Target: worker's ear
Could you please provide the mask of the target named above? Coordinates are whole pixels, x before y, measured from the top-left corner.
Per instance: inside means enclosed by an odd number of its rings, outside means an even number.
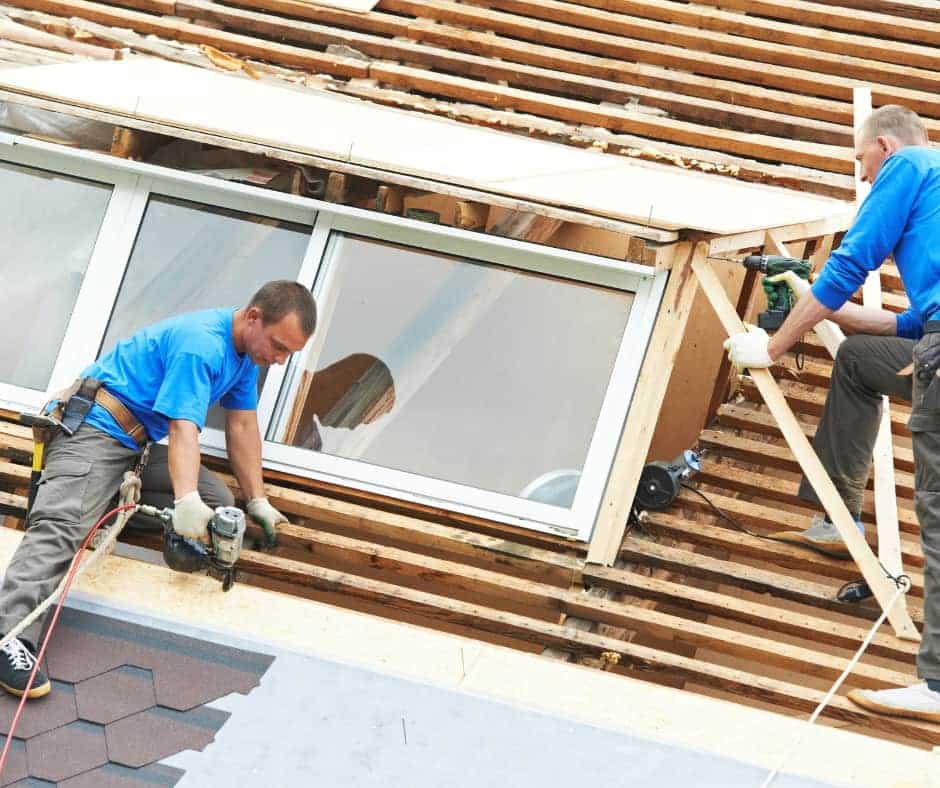
[[[245,316],[250,322],[259,321],[263,320],[263,312],[259,307],[255,306],[251,306],[246,309]]]

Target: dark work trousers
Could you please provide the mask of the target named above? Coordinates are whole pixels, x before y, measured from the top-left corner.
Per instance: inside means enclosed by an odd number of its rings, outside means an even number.
[[[940,351],[940,333],[928,333],[918,342],[904,338],[857,335],[848,337],[840,347],[834,364],[829,392],[813,443],[815,449],[847,507],[855,518],[859,517],[881,414],[881,396],[886,395],[912,401],[912,413],[908,424],[912,437],[915,472],[915,506],[919,522],[925,563],[924,626],[918,660],[918,673],[921,678],[940,679],[940,402],[925,401],[925,392],[934,375],[925,368],[925,360]],[[801,481],[799,494],[802,499],[819,504],[819,500],[806,478]],[[898,375],[914,361],[914,374]]]
[[[11,560],[0,587],[0,633],[5,635],[54,591],[89,530],[113,505],[125,471],[132,469],[139,454],[90,425],[83,425],[70,437],[59,431],[47,446],[46,461],[26,532]],[[142,476],[142,501],[162,508],[173,504],[166,446],[153,444],[150,461]],[[199,493],[209,507],[233,504],[232,494],[214,474],[202,467],[199,479]],[[24,634],[35,637],[40,627],[38,623]]]

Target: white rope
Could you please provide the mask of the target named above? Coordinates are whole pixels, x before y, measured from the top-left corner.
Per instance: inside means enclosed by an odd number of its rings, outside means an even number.
[[[808,720],[806,725],[801,728],[799,733],[774,770],[770,772],[760,788],[768,788],[800,745],[809,727],[813,725],[845,680],[855,668],[880,627],[899,598],[911,588],[911,582],[908,577],[902,575],[898,582],[897,590],[877,621],[873,625],[859,648],[842,673],[816,708]]]
[[[76,580],[102,558],[110,553],[111,548],[128,520],[135,513],[136,509],[130,509],[120,513],[112,526],[105,529],[105,538],[96,544],[94,552],[87,556],[75,573]],[[59,599],[68,581],[69,572],[79,558],[77,553],[56,589],[15,627],[0,640],[0,649],[19,635],[33,623],[53,604]],[[119,505],[123,506],[138,503],[141,487],[139,478],[131,471],[127,471],[124,475],[120,491]]]

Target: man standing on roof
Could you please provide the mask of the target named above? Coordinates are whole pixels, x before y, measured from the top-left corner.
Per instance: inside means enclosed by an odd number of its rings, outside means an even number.
[[[930,149],[926,129],[917,114],[894,104],[873,111],[856,136],[856,158],[860,163],[862,179],[873,186],[839,248],[833,252],[812,289],[799,302],[771,340],[760,330],[734,335],[726,343],[731,361],[740,367],[768,368],[821,320],[828,318],[853,334],[840,345],[833,368],[830,388],[813,446],[861,531],[859,516],[881,414],[882,394],[913,402],[908,426],[912,433],[915,470],[915,499],[925,562],[924,630],[916,667],[923,682],[906,688],[877,691],[853,690],[849,697],[864,708],[892,715],[940,721],[940,378],[940,151]],[[901,315],[845,303],[889,255],[893,255],[912,307]],[[776,533],[776,538],[804,545],[834,556],[849,557],[846,546],[829,518],[817,515],[807,531]],[[819,500],[804,477],[799,497],[819,505]]]
[[[142,501],[162,508],[173,503],[175,530],[186,538],[208,540],[208,525],[216,506],[234,504],[233,496],[216,476],[200,465],[199,435],[211,405],[218,401],[225,410],[226,445],[232,467],[247,503],[247,514],[264,529],[270,545],[274,543],[275,525],[286,520],[264,497],[261,461],[261,441],[256,414],[258,367],[284,363],[292,353],[301,350],[315,329],[316,311],[311,292],[297,282],[282,280],[266,283],[242,309],[213,309],[176,316],[142,329],[83,371],[80,390],[94,405],[77,419],[73,435],[59,429],[47,447],[46,461],[25,534],[8,567],[0,591],[0,632],[7,634],[55,590],[90,528],[107,510],[123,478],[147,443],[168,437],[168,447],[153,444],[150,460],[142,476]],[[0,650],[0,687],[22,697],[36,660],[33,643],[16,637]],[[32,698],[47,695],[52,685],[39,670],[28,694]],[[70,421],[70,407],[64,403],[64,422]]]

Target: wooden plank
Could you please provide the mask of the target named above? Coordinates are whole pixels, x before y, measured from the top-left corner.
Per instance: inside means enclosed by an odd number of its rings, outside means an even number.
[[[666,0],[616,0],[614,6],[619,12],[709,30],[844,55],[879,60],[937,70],[937,50],[918,44],[928,43],[903,21],[878,15],[862,15],[878,21],[868,25],[859,25],[858,13],[839,9],[822,8],[810,2],[783,3],[778,0],[734,0],[730,4],[717,0],[709,0],[717,9],[706,8],[703,4],[679,6]],[[613,10],[604,0],[579,0],[580,4]],[[846,29],[841,23],[846,16],[853,26],[848,29],[867,34],[861,35],[839,31]],[[875,29],[884,37],[877,40],[870,33]],[[891,31],[903,31],[902,35],[892,35]],[[881,28],[887,22],[888,30]]]
[[[477,561],[484,566],[498,565],[502,570],[526,577],[537,577],[543,581],[569,588],[579,574],[582,564],[580,560],[565,555],[500,538],[391,513],[298,490],[266,485],[266,492],[273,505],[286,514],[308,518],[316,525],[328,528],[335,526],[347,528],[361,539],[363,534],[372,539],[387,540],[393,544],[412,547],[420,546],[427,551],[436,550],[442,555],[459,556],[464,560]],[[223,474],[222,479],[233,486],[235,480]]]
[[[303,560],[322,567],[346,571],[400,585],[507,610],[513,610],[545,620],[556,621],[566,599],[557,587],[527,578],[521,579],[501,571],[498,562],[490,570],[417,552],[326,532],[312,528],[286,524],[278,527],[279,545]]]
[[[351,565],[358,575],[382,580],[392,576],[397,584],[513,612],[513,606],[529,610],[528,615],[545,620],[556,620],[559,610],[589,622],[598,621],[613,626],[640,630],[646,633],[765,662],[789,669],[835,678],[843,668],[841,660],[803,648],[764,638],[735,633],[733,637],[723,628],[652,610],[639,605],[623,604],[581,592],[571,591],[394,549],[329,535],[320,534],[289,525],[280,530],[286,547],[295,538],[306,547],[305,553],[319,566],[342,569]],[[911,677],[885,669],[862,665],[853,677],[859,685],[871,687],[901,686],[909,683]]]
[[[882,409],[873,454],[874,495],[878,536],[878,558],[887,571],[899,577],[903,572],[896,494],[895,465],[891,432],[891,404],[888,396],[882,396]],[[871,89],[857,85],[852,92],[855,117],[855,134],[858,135],[866,119],[871,115],[872,109]],[[866,308],[882,309],[882,292],[880,269],[868,273],[863,289],[863,303]],[[871,186],[860,179],[861,165],[856,158],[856,200],[859,205],[868,196]]]
[[[473,0],[474,4],[537,19],[561,23],[587,31],[596,31],[652,42],[668,41],[674,46],[682,47],[707,57],[707,53],[727,56],[749,65],[756,70],[765,64],[876,82],[881,85],[899,85],[932,91],[940,76],[927,68],[918,68],[828,52],[816,47],[801,47],[784,44],[778,39],[770,48],[763,42],[746,36],[725,34],[716,30],[646,19],[630,14],[586,7],[561,0]],[[919,43],[935,43],[929,39],[935,34],[929,25],[927,35]]]
[[[27,500],[26,496],[22,496],[11,493],[0,491],[0,514],[9,515],[19,518],[25,517],[27,508]]]
[[[548,243],[553,235],[562,226],[560,221],[527,212],[509,212],[493,224],[488,230],[490,234],[527,241],[534,243]]]
[[[870,620],[876,619],[880,612],[875,604],[858,604],[850,605],[836,601],[835,596],[840,584],[830,584],[814,582],[777,571],[753,567],[629,536],[624,539],[621,556],[624,560],[667,570],[679,576],[699,579],[742,588],[822,609]],[[921,620],[920,605],[914,601],[910,606],[917,620]]]
[[[660,405],[672,373],[674,363],[683,339],[691,307],[698,289],[691,268],[692,259],[707,255],[707,244],[692,245],[688,242],[677,245],[675,263],[671,271],[655,325],[647,347],[637,385],[619,440],[611,470],[595,522],[587,557],[587,562],[611,565],[614,561],[623,536],[637,486],[649,449],[659,414]]]
[[[798,388],[784,378],[778,381],[788,404],[796,412],[817,416],[821,415],[825,402],[825,393],[821,391],[807,391],[804,387]],[[897,436],[910,437],[910,432],[907,427],[907,419],[910,415],[909,408],[898,407],[892,409],[891,420],[892,433]],[[758,401],[759,390],[752,377],[746,376],[742,379],[740,389],[745,396],[753,401]]]
[[[585,566],[584,580],[592,587],[601,587],[656,600],[687,609],[759,627],[769,632],[777,632],[847,649],[856,649],[867,633],[867,627],[860,627],[773,605],[747,600],[738,595],[731,595],[629,571],[596,565]],[[907,662],[917,654],[918,645],[878,632],[868,650],[871,655]]]
[[[504,38],[493,33],[430,22],[419,13],[417,20],[408,20],[396,15],[376,12],[360,15],[294,0],[243,0],[238,4],[293,17],[292,25],[300,18],[349,29],[365,31],[390,36],[406,35],[417,41],[433,42],[448,50],[468,52],[517,64],[540,66],[565,74],[586,76],[655,90],[666,98],[676,96],[681,103],[684,96],[692,96],[726,106],[727,111],[734,112],[736,108],[747,107],[791,117],[823,120],[847,126],[852,124],[851,107],[843,101],[834,101],[799,95],[783,90],[771,90],[744,83],[716,79],[679,71],[665,71],[632,61],[624,62],[588,54],[573,48],[551,47],[515,38]],[[677,116],[685,103],[662,107]],[[721,125],[730,125],[734,122],[729,116]],[[130,4],[147,0],[126,0]],[[650,97],[644,95],[644,103],[650,103]]]
[[[923,44],[940,44],[940,17],[935,6],[925,5],[920,7],[912,3],[899,4],[894,7],[904,17],[917,15],[922,21],[913,25],[910,18],[898,18],[890,13],[883,13],[887,4],[882,0],[819,0],[810,3],[805,0],[711,0],[702,0],[703,3],[746,12],[751,14],[795,21],[829,30],[844,30],[870,34],[875,29],[887,44],[892,39]],[[926,9],[931,9],[931,14],[926,14]]]
[[[462,229],[474,231],[486,228],[486,225],[490,210],[489,206],[483,203],[479,203],[463,200],[456,202],[455,211],[454,225]]]
[[[855,208],[835,216],[811,222],[777,226],[763,230],[757,230],[710,239],[709,254],[715,256],[730,253],[762,248],[766,240],[767,233],[772,232],[775,238],[784,243],[794,240],[800,240],[843,231],[850,227],[855,218]]]
[[[758,498],[763,501],[776,501],[805,509],[807,518],[818,509],[816,504],[803,501],[797,497],[799,484],[795,481],[781,478],[779,474],[769,474],[746,470],[738,466],[730,467],[722,463],[707,461],[696,478],[701,483],[715,488]],[[901,506],[898,511],[900,529],[909,534],[919,535],[919,525],[914,509]],[[874,522],[874,504],[872,495],[866,491],[861,513],[863,521]]]
[[[601,126],[616,131],[636,134],[682,144],[692,144],[705,148],[840,173],[849,173],[851,169],[846,150],[840,147],[815,143],[798,143],[765,135],[718,129],[691,123],[656,117],[637,112],[523,90],[484,83],[477,80],[446,75],[411,67],[384,63],[371,66],[371,75],[383,83],[463,101],[467,101],[575,122]]]
[[[731,428],[755,432],[776,437],[783,437],[776,422],[770,414],[744,405],[724,404],[719,409],[718,414],[721,424]],[[914,470],[913,452],[911,448],[896,444],[893,448],[897,468],[912,474]],[[809,422],[805,418],[800,420],[805,434],[812,440],[816,430],[816,421]]]
[[[645,106],[661,108],[677,119],[695,120],[727,128],[837,145],[852,145],[851,130],[846,126],[779,113],[701,98],[691,98],[659,89],[634,85],[628,89],[621,82],[585,74],[578,76],[558,67],[546,68],[523,64],[510,54],[506,62],[472,53],[462,54],[450,47],[433,47],[420,43],[422,34],[413,30],[415,24],[403,18],[390,15],[371,15],[367,28],[382,35],[359,33],[363,26],[360,16],[330,14],[319,22],[331,21],[344,26],[333,28],[294,19],[287,21],[271,15],[225,6],[205,0],[179,0],[179,12],[192,17],[221,23],[231,30],[259,34],[281,40],[317,46],[344,43],[373,57],[402,61],[452,73],[459,76],[481,78],[490,83],[504,81],[514,86],[574,97],[623,104],[638,100]],[[419,44],[399,39],[406,35],[416,38]]]
[[[404,204],[404,190],[399,187],[383,184],[378,187],[376,197],[376,210],[383,213],[397,215],[402,215]]]
[[[938,117],[933,109],[938,102],[929,92],[940,75],[922,70],[914,79],[923,89],[919,90],[885,85],[886,79],[879,77],[879,68],[888,64],[847,64],[856,77],[843,76],[847,72],[840,69],[841,57],[809,52],[789,52],[794,48],[783,47],[779,57],[766,52],[776,49],[758,41],[747,47],[735,37],[730,42],[707,31],[682,30],[675,26],[658,23],[641,24],[636,18],[540,0],[504,0],[499,6],[516,9],[516,13],[477,8],[444,0],[383,0],[383,10],[484,29],[535,42],[560,46],[613,58],[693,71],[699,74],[829,98],[844,100],[856,79],[870,79],[878,84],[875,95],[877,103],[902,103],[929,117]],[[912,85],[908,68],[895,76],[904,85]],[[778,63],[771,69],[766,64],[775,61],[803,63],[800,68]],[[820,65],[826,65],[829,73],[819,73]],[[754,56],[759,62],[751,62],[741,56]],[[676,40],[688,41],[689,46],[677,45]]]
[[[904,17],[908,20],[920,20],[940,22],[940,8],[936,5],[935,0],[814,0],[821,5],[834,6],[845,9],[854,9]]]
[[[392,611],[423,616],[434,620],[499,634],[542,645],[554,645],[577,654],[599,657],[606,652],[619,655],[621,664],[630,665],[640,671],[666,671],[718,688],[777,703],[783,707],[807,711],[815,707],[818,693],[801,687],[679,656],[589,632],[579,631],[513,614],[363,578],[358,578],[271,555],[245,551],[242,564],[246,570],[266,573],[319,591],[333,603],[347,607],[359,600],[378,603]],[[866,713],[842,698],[836,698],[826,711],[828,717],[848,722],[863,723],[931,742],[940,742],[940,732],[928,725],[884,718]]]
[[[715,548],[722,547],[727,553],[759,557],[793,569],[803,567],[820,575],[845,579],[857,579],[857,571],[852,563],[826,557],[802,547],[752,536],[732,528],[722,520],[716,521],[719,525],[709,526],[697,521],[691,529],[700,528],[698,535],[685,533],[686,529],[683,518],[673,521],[668,513],[647,513],[647,519],[660,524],[661,530],[673,532],[682,541],[694,544],[702,543],[701,533],[709,533],[715,538]],[[802,530],[808,525],[806,516],[758,502],[745,501],[710,491],[706,495],[720,509],[753,533],[764,536],[783,530]],[[715,513],[703,499],[688,491],[683,491],[677,499],[677,505],[686,511],[711,515]],[[910,566],[923,566],[924,561],[918,543],[908,542],[905,558]],[[915,596],[923,596],[922,575],[915,572],[910,574],[917,589],[911,593]]]
[[[39,30],[32,27],[15,22],[5,17],[0,17],[0,40],[7,42],[12,42],[41,49],[52,50],[72,54],[91,59],[110,60],[116,59],[119,55],[116,50],[89,44]]]
[[[368,64],[353,58],[336,56],[223,31],[205,26],[192,24],[167,17],[160,17],[82,0],[16,0],[15,6],[67,17],[78,16],[100,24],[129,28],[139,33],[157,35],[184,42],[209,45],[234,54],[278,62],[283,64],[342,77],[368,77]]]
[[[726,353],[722,353],[721,359],[707,413],[705,424],[709,423],[725,400],[731,390],[733,371]],[[747,269],[740,290],[735,308],[737,313],[742,320],[746,320],[757,292],[758,271],[754,269]]]
[[[801,467],[793,454],[787,447],[768,443],[713,430],[704,430],[700,437],[700,445],[713,447],[728,456],[735,457],[762,467],[777,468],[795,473],[801,473]],[[896,478],[896,488],[900,496],[907,501],[912,501],[914,493],[914,478],[912,474],[897,473]],[[873,482],[870,478],[866,484],[870,490],[873,486]]]
[[[894,594],[894,585],[889,581],[874,555],[856,528],[852,518],[821,463],[802,431],[777,384],[767,369],[752,369],[751,375],[764,400],[777,420],[789,445],[835,526],[883,610],[887,608],[887,616],[897,636],[917,641],[920,636],[909,616],[897,605],[887,607]],[[744,325],[735,313],[704,255],[701,259],[693,261],[693,268],[729,335],[745,331]]]

